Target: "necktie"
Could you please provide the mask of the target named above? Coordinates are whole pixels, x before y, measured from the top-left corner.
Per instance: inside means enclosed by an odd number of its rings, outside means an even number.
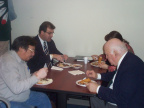
[[[108,84],[107,87],[110,87],[113,82],[113,77]],[[114,77],[115,75],[117,70],[115,70],[115,71],[114,74],[115,72]]]
[[[44,51],[47,56],[49,52],[49,51],[45,41],[44,42]]]
[[[107,87],[111,87],[109,86],[111,85],[113,81],[112,80],[108,83]]]

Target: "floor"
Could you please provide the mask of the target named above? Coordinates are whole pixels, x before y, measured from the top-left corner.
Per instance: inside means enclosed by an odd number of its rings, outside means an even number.
[[[76,99],[70,98],[69,99],[67,102],[67,108],[90,108],[89,100]]]
[[[68,103],[67,108],[90,108],[88,106],[84,106],[78,105],[69,104]]]

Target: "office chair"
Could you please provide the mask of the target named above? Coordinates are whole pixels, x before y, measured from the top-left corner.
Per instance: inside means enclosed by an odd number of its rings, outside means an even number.
[[[7,107],[8,108],[10,108],[10,104],[8,100],[2,97],[0,97],[0,101],[4,103]]]

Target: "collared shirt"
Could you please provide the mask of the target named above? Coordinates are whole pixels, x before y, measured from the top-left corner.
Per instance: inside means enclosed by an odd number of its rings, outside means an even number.
[[[127,51],[120,59],[118,62],[117,69],[118,70],[119,67],[123,59],[127,53]],[[117,71],[116,72],[112,80],[112,83],[109,88],[112,89],[113,89],[113,85],[115,80],[116,74],[117,76]],[[99,92],[100,84],[97,88],[96,92],[98,93]],[[101,74],[98,74],[98,75],[97,79],[101,79]],[[115,105],[117,104],[111,103],[109,103]]]
[[[9,100],[9,101],[13,101],[22,102],[26,101],[29,97],[30,92],[30,88],[38,81],[37,77],[34,75],[31,76],[26,64],[26,62],[21,59],[15,51],[11,50],[12,51],[9,51],[3,55],[1,56],[0,61],[0,92],[0,96],[5,98]]]
[[[44,51],[44,40],[41,39],[41,37],[38,35],[38,37],[41,43],[41,44]],[[47,47],[49,46],[46,43]],[[47,43],[47,42],[46,42]]]

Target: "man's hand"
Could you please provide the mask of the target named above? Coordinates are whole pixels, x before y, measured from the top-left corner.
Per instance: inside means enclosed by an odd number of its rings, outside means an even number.
[[[35,74],[38,79],[42,79],[46,77],[48,72],[48,68],[43,68],[34,73],[34,76]]]
[[[98,64],[99,67],[103,69],[108,69],[108,65],[106,63],[102,62]]]
[[[66,61],[68,58],[68,56],[64,54],[63,57],[64,60]]]
[[[67,55],[63,55],[53,54],[53,58],[54,58],[61,62],[65,62],[63,61],[68,59],[68,56]]]
[[[94,70],[88,70],[87,69],[86,74],[88,77],[92,77],[96,79],[97,78],[97,74],[98,73],[94,72]]]
[[[92,56],[93,60],[98,60],[98,55],[92,55],[91,58]]]
[[[95,93],[96,93],[97,87],[100,85],[95,82],[90,82],[92,83],[86,83],[86,85],[89,91]]]
[[[62,56],[63,55],[53,54],[53,58],[57,59],[59,61],[64,62],[64,60]]]

